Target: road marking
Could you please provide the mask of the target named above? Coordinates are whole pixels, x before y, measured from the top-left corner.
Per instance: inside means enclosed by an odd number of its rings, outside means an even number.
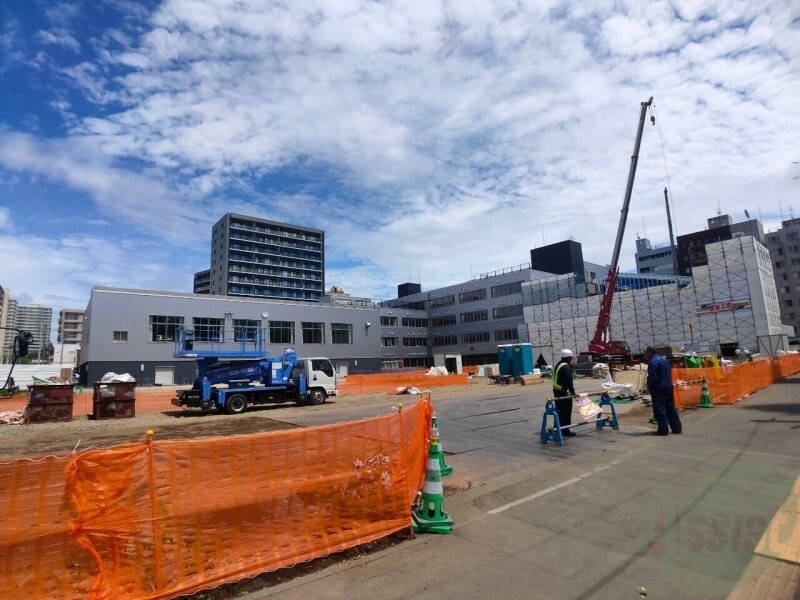
[[[546,495],[552,492],[563,488],[578,482],[612,467],[621,462],[621,460],[616,460],[605,466],[599,467],[590,472],[584,473],[578,476],[564,481],[560,483],[515,501],[488,511],[488,514],[498,514],[512,508]]]

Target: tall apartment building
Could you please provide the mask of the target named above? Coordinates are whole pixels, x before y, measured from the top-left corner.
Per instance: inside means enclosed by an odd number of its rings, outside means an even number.
[[[17,330],[27,330],[33,335],[33,340],[29,347],[29,353],[39,353],[43,347],[50,347],[52,312],[52,308],[39,305],[20,306],[16,300],[9,298],[8,303],[8,314],[6,320],[6,327],[11,328],[5,331],[3,350],[3,357],[5,362],[10,362],[12,358],[13,340]]]
[[[635,257],[637,273],[644,274],[669,275],[674,275],[675,271],[674,248],[669,245],[659,245],[653,246],[648,238],[636,238],[636,250]]]
[[[730,215],[720,215],[708,219],[708,229],[677,237],[678,274],[691,276],[693,266],[705,266],[707,262],[705,246],[709,244],[732,239],[736,237],[744,237],[751,236],[761,243],[765,244],[763,227],[760,221],[753,219],[737,223],[733,223]]]
[[[781,228],[768,234],[766,240],[769,251],[774,273],[780,308],[781,319],[784,324],[794,326],[796,337],[800,331],[800,218],[793,218],[781,222]]]
[[[321,230],[229,213],[212,226],[212,236],[210,270],[195,273],[195,293],[257,298],[309,301],[320,301],[324,294],[324,232]]]
[[[82,309],[61,309],[59,312],[57,338],[58,343],[65,344],[79,344],[81,341],[85,311]]]

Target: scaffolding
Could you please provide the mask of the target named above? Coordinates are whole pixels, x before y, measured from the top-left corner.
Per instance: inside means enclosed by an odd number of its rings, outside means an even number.
[[[618,286],[613,301],[609,327],[610,339],[626,340],[635,354],[648,346],[668,346],[687,352],[732,354],[737,347],[757,347],[758,336],[783,334],[774,279],[767,249],[751,237],[742,237],[707,245],[703,254],[692,266],[693,277],[659,277],[625,274],[626,286]],[[603,292],[591,295],[579,275],[568,274],[531,282],[523,286],[524,324],[520,326],[520,341],[530,343],[546,355],[548,349],[554,353],[561,348],[586,349],[596,326]]]

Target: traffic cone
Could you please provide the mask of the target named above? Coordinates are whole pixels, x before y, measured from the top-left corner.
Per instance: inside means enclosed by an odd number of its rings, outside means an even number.
[[[453,520],[444,510],[444,503],[443,488],[439,464],[439,459],[436,455],[438,448],[438,430],[433,428],[427,466],[425,481],[421,493],[418,497],[418,501],[412,512],[413,528],[415,532],[430,533],[441,533],[446,534],[452,532]]]
[[[444,453],[442,445],[440,439],[438,442],[438,456],[440,471],[442,477],[450,475],[453,473],[453,467],[445,464]],[[432,416],[432,428],[437,431],[437,441],[439,437],[438,434],[438,428],[437,421],[435,413]]]
[[[706,378],[704,377],[702,380],[702,385],[701,398],[700,402],[699,407],[703,408],[707,408],[714,407],[713,401],[710,396]]]

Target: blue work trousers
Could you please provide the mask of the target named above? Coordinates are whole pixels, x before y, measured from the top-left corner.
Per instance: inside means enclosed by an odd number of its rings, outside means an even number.
[[[682,423],[675,407],[673,391],[670,387],[670,389],[653,393],[651,395],[652,406],[654,417],[658,425],[658,433],[663,434],[668,434],[671,428],[673,434],[682,431]]]

